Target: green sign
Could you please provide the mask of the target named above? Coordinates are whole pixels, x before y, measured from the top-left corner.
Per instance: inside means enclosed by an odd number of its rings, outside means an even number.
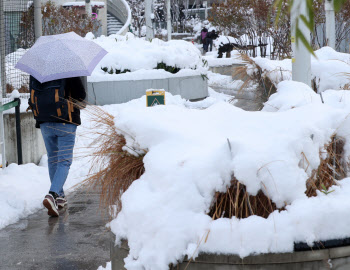
[[[146,93],[147,107],[150,107],[158,105],[165,105],[165,91],[163,90],[147,90]]]
[[[14,101],[4,104],[0,106],[0,112],[2,112],[8,110],[17,106],[18,106],[18,100]]]

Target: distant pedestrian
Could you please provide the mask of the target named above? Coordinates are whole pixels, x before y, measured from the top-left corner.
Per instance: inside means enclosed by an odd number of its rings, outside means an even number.
[[[215,40],[218,36],[215,31],[215,30],[210,31],[212,32],[208,32],[206,39],[207,39],[207,52],[209,47],[211,52],[212,50],[213,44],[213,40]]]
[[[207,37],[208,31],[206,27],[204,27],[201,31],[201,39],[203,46],[203,51],[206,52],[208,51]]]
[[[59,216],[58,208],[63,208],[67,203],[63,187],[67,178],[70,167],[72,163],[76,132],[77,126],[81,124],[80,114],[80,110],[77,102],[83,101],[86,96],[85,89],[80,78],[76,77],[55,80],[41,83],[30,75],[30,87],[31,91],[28,103],[33,112],[36,123],[36,127],[41,129],[47,152],[49,176],[51,181],[51,186],[48,193],[43,200],[43,204],[48,210],[48,215],[53,216]]]

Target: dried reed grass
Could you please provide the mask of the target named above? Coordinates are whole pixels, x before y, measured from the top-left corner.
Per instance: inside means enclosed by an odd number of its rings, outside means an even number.
[[[248,75],[248,68],[252,68],[246,65],[235,68],[234,72],[232,73],[232,77],[244,82],[238,91],[238,94],[242,93],[248,86],[255,82],[259,85],[265,98],[268,99],[271,94],[275,93],[277,89],[275,85],[268,76],[270,72],[266,73],[263,73],[261,67],[256,64],[247,54],[241,53],[238,58],[244,61],[244,63],[248,64],[258,71],[253,73],[253,77]],[[228,101],[232,102],[236,99],[233,98]],[[272,70],[274,71],[270,71],[273,72],[276,70]]]
[[[326,158],[321,160],[320,166],[317,170],[313,170],[311,175],[306,183],[307,189],[305,193],[308,197],[317,196],[317,190],[325,192],[333,185],[337,185],[336,181],[345,177],[346,175],[344,168],[342,164],[344,148],[345,143],[343,139],[337,138],[334,134],[330,143],[323,148],[326,150]],[[324,152],[320,152],[320,156],[323,156]],[[304,154],[305,159],[308,164],[308,162]]]
[[[230,218],[235,217],[240,219],[255,215],[266,218],[274,211],[277,210],[281,211],[285,208],[277,208],[274,202],[261,190],[260,190],[256,196],[252,196],[246,191],[246,187],[242,184],[233,176],[231,181],[231,185],[227,189],[225,193],[217,192],[214,197],[212,205],[209,214],[214,220],[225,217],[226,218]],[[326,158],[322,159],[324,153],[320,152],[321,163],[318,169],[313,171],[311,177],[307,180],[306,185],[307,189],[305,193],[309,197],[317,195],[317,189],[325,193],[332,185],[336,184],[335,178],[337,179],[341,179],[345,177],[345,171],[342,165],[344,146],[344,140],[333,136],[331,142],[323,148],[326,150]],[[306,171],[308,169],[309,163],[304,153],[302,153],[304,160],[307,165],[305,169]]]
[[[101,188],[100,207],[106,208],[112,205],[117,205],[116,214],[121,210],[121,203],[120,199],[122,194],[128,189],[132,182],[140,178],[145,171],[144,167],[143,158],[146,153],[142,154],[136,153],[134,155],[125,150],[126,145],[126,141],[124,137],[115,125],[115,117],[96,106],[88,106],[87,110],[91,116],[94,127],[94,133],[99,136],[93,143],[93,155],[92,166],[90,169],[90,174],[84,182],[88,187],[97,187]],[[129,148],[130,152],[134,150]]]
[[[268,217],[270,213],[277,209],[275,204],[261,191],[255,196],[250,195],[246,190],[246,186],[240,183],[237,179],[233,177],[231,182],[231,186],[227,188],[226,193],[222,193],[216,192],[214,200],[214,204],[209,213],[209,214],[214,220],[222,217],[228,218],[235,217],[240,219],[242,218],[246,218],[252,215],[257,215],[266,218]]]

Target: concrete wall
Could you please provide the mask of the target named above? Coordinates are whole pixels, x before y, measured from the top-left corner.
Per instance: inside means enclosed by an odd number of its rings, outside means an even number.
[[[350,246],[343,247],[333,248],[328,249],[276,254],[267,254],[247,257],[242,260],[239,256],[231,255],[200,254],[195,260],[190,262],[186,259],[181,263],[175,266],[170,266],[169,270],[256,270],[330,270],[346,270],[350,269]],[[121,270],[125,269],[123,259],[129,254],[129,249],[126,241],[122,242],[121,247],[114,247],[114,236],[112,233],[111,242],[111,254],[112,270]]]
[[[208,85],[207,80],[202,78],[202,76],[198,75],[199,76],[178,77],[162,79],[139,80],[129,81],[117,81],[95,82],[94,83],[88,82],[88,103],[93,104],[101,105],[114,104],[118,104],[130,101],[130,100],[139,98],[146,94],[146,89],[162,89],[174,95],[179,95],[183,98],[190,100],[197,100],[205,98],[208,96]]]
[[[31,112],[29,113],[21,113],[21,121],[22,143],[23,163],[33,163],[38,164],[43,154],[46,154],[46,150],[40,129],[35,129],[35,121]],[[17,151],[16,126],[15,118],[15,114],[4,114],[5,144],[6,142],[6,158],[9,164],[18,162]]]

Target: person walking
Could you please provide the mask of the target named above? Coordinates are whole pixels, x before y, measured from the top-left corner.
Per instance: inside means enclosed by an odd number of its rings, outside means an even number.
[[[36,123],[36,127],[41,129],[46,148],[48,155],[48,167],[51,186],[48,193],[43,200],[43,204],[47,209],[50,216],[59,216],[58,207],[64,207],[67,203],[63,187],[67,178],[72,161],[76,130],[81,123],[80,114],[80,107],[79,103],[85,99],[86,95],[85,89],[79,76],[90,76],[97,65],[108,52],[103,48],[91,40],[87,40],[73,32],[39,37],[35,43],[16,63],[15,68],[19,69],[31,75],[29,84],[30,90],[29,107],[33,112]]]
[[[215,30],[210,31],[212,32],[208,32],[206,40],[208,41],[206,41],[207,43],[207,52],[208,50],[209,48],[211,52],[212,50],[213,44],[213,40],[215,40],[218,36],[215,31]]]
[[[80,107],[77,102],[82,102],[86,97],[86,92],[81,80],[79,77],[74,77],[41,83],[30,75],[30,83],[31,95],[28,102],[36,120],[36,127],[41,129],[48,157],[48,167],[51,184],[49,191],[43,201],[43,205],[48,209],[48,215],[55,217],[59,216],[58,208],[63,208],[67,203],[63,187],[66,181],[70,167],[72,163],[77,126],[81,125],[80,112]]]
[[[201,31],[201,39],[203,46],[203,51],[204,53],[208,51],[207,38],[208,31],[206,27],[204,27]]]

